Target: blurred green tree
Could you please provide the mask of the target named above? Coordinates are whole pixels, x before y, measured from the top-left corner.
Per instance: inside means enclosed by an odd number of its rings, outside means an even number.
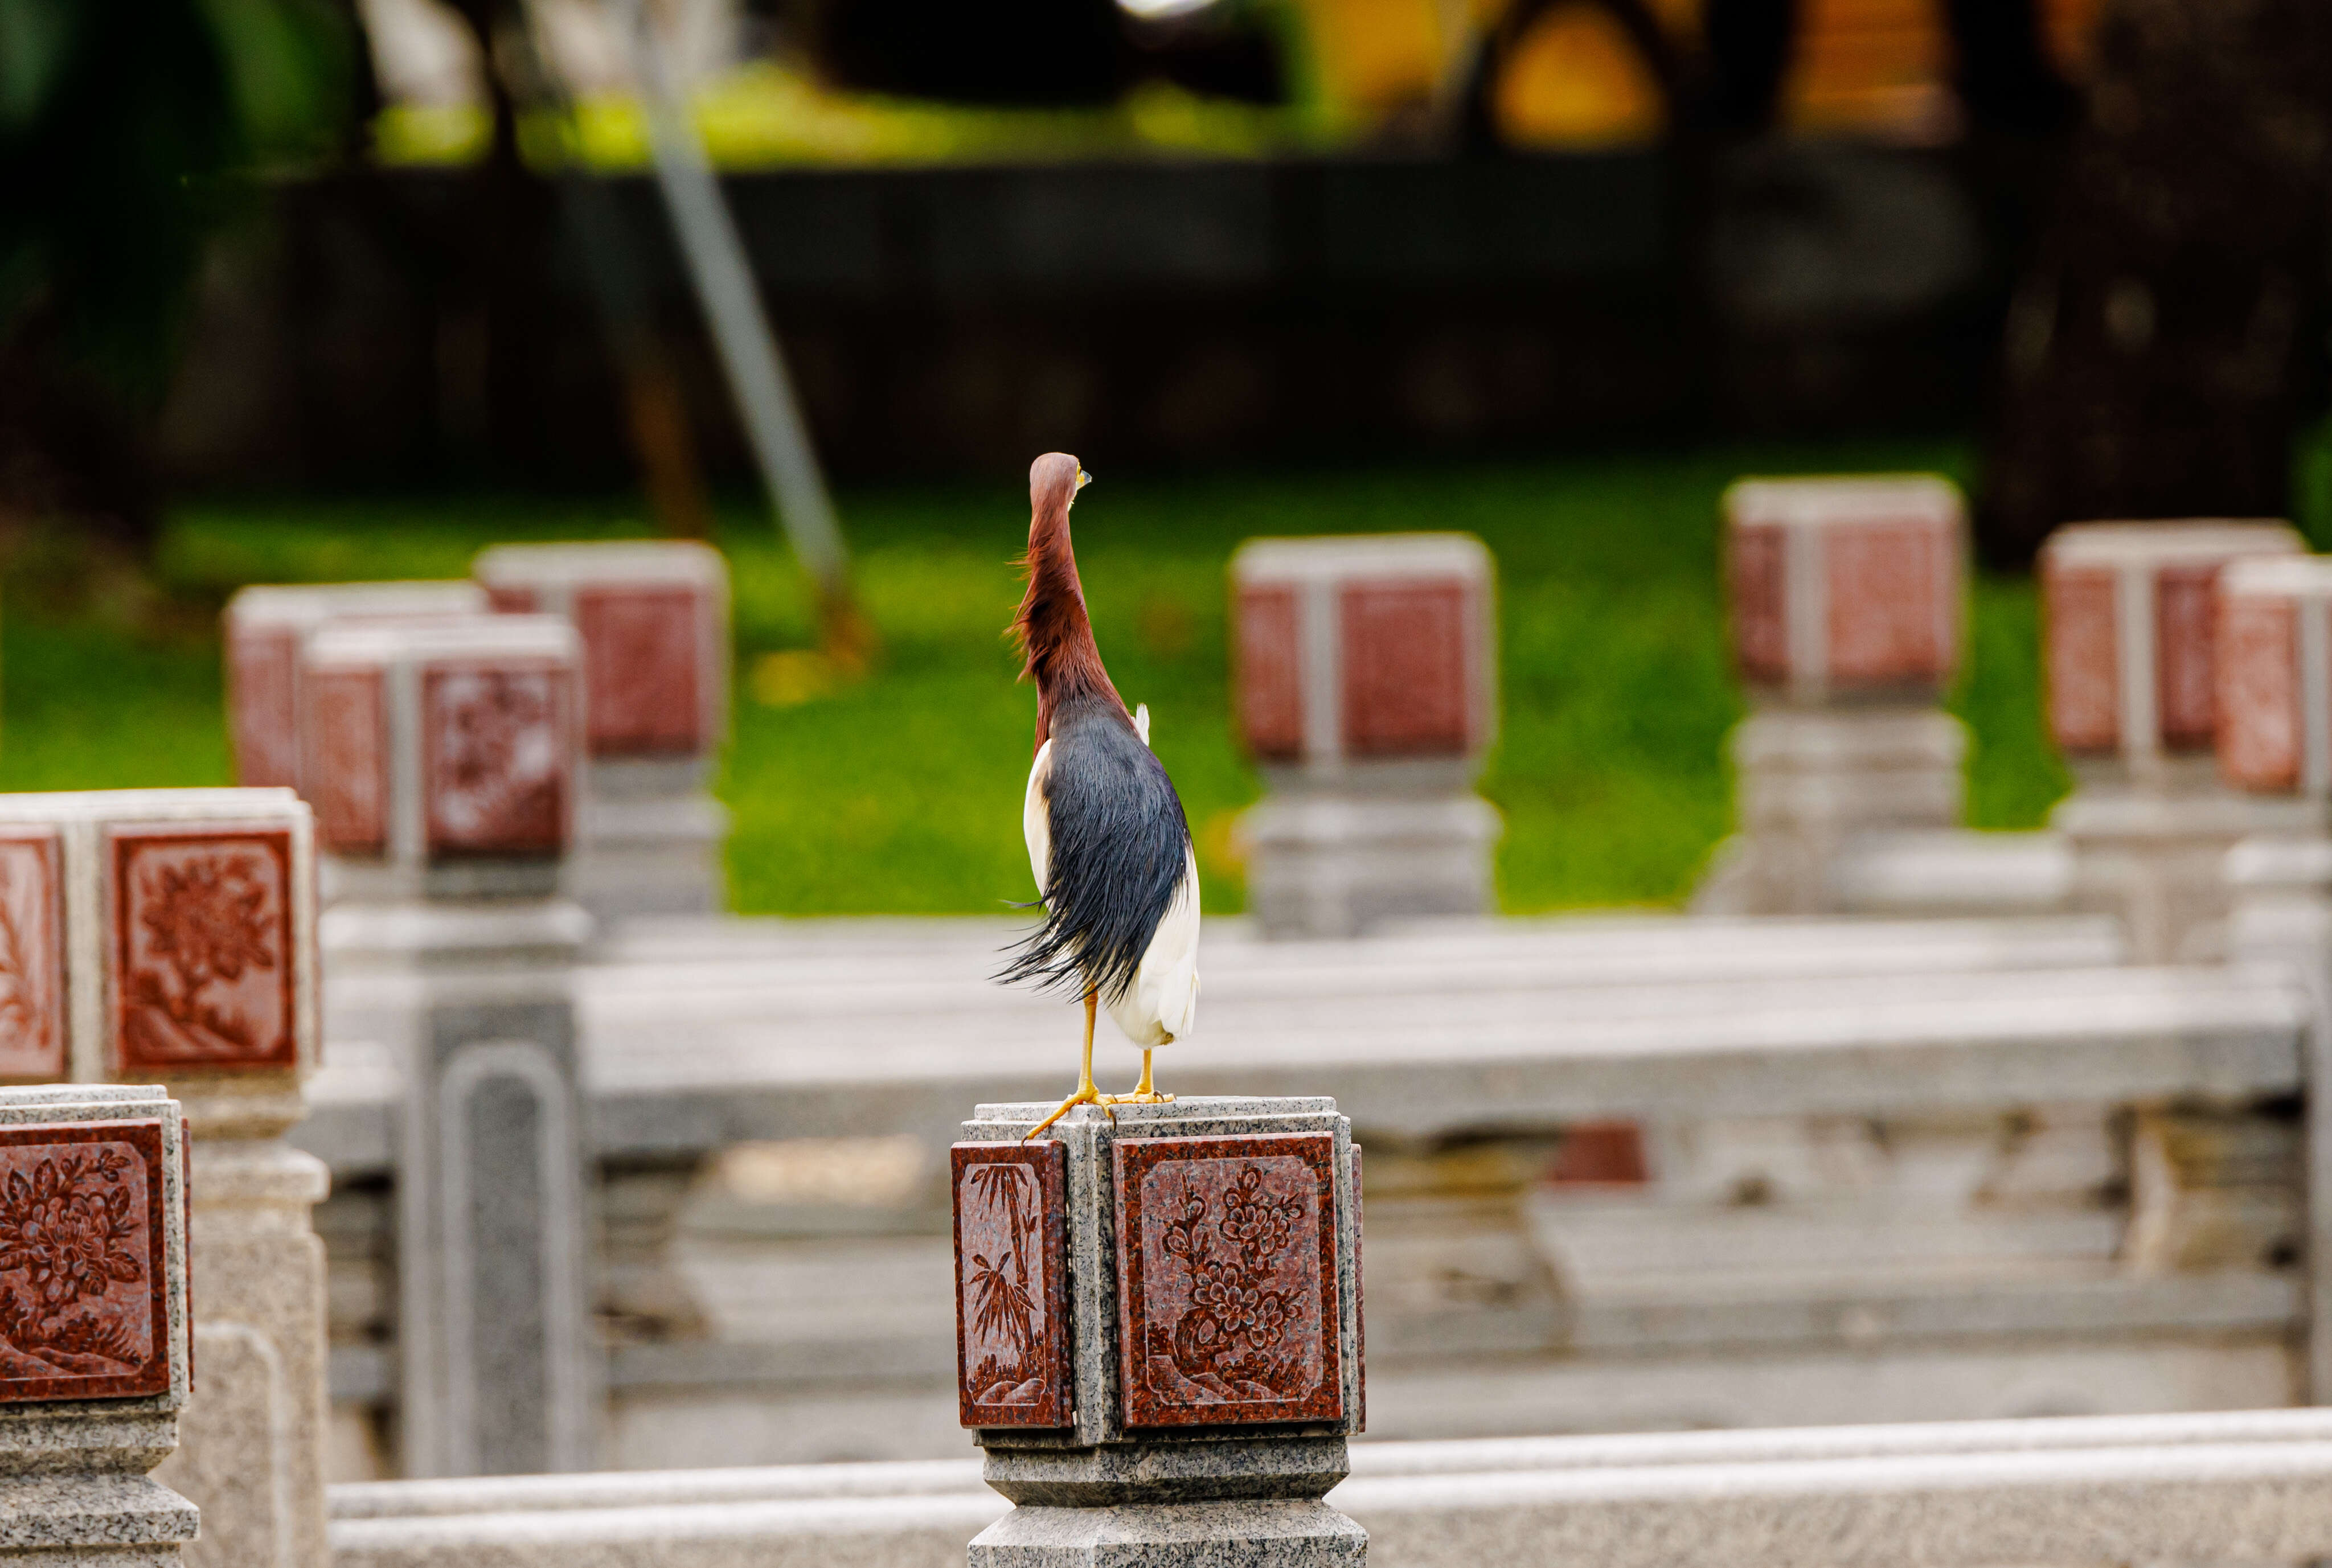
[[[267,172],[345,155],[361,125],[351,93],[361,43],[346,0],[0,0],[0,515],[72,519],[139,546],[151,540],[157,504],[147,447],[206,238]]]

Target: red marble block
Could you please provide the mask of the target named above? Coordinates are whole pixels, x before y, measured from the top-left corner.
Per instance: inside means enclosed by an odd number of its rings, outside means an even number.
[[[1273,760],[1290,760],[1301,756],[1305,739],[1302,654],[1298,598],[1293,588],[1246,588],[1237,597],[1238,628],[1235,684],[1245,739],[1254,756]]]
[[[2043,573],[2042,590],[2049,712],[2052,734],[2059,747],[2070,751],[2111,751],[2119,741],[2119,669],[2116,634],[2116,584],[2109,572],[2061,570]]]
[[[67,1070],[65,938],[60,836],[52,826],[0,827],[0,1079],[50,1081],[63,1078]]]
[[[958,1143],[951,1150],[961,1424],[966,1427],[1066,1427],[1073,1420],[1066,1266],[1065,1151],[1057,1141]]]
[[[2263,791],[2289,790],[2299,785],[2302,766],[2303,730],[2297,606],[2290,599],[2244,595],[2229,597],[2222,602],[2218,638],[2218,706],[2222,721],[2217,752],[2223,775],[2239,787]]]
[[[1575,1123],[1564,1129],[1563,1141],[1544,1179],[1551,1186],[1641,1186],[1649,1180],[1641,1127],[1634,1122],[1617,1121]]]
[[[383,674],[378,668],[313,671],[305,677],[305,719],[301,737],[301,792],[316,812],[318,844],[327,853],[378,856],[387,846],[390,789],[390,746]]]
[[[2303,549],[2296,532],[2281,522],[2203,521],[2073,524],[2057,531],[2040,558],[2051,733],[2060,748],[2072,752],[2193,753],[2211,751],[2217,732],[2217,585],[2227,566],[2241,559],[2291,558]],[[2129,680],[2131,659],[2152,676],[2151,682]]]
[[[574,718],[572,680],[566,668],[452,663],[432,664],[422,672],[420,730],[427,842],[431,856],[556,855],[568,844],[573,804],[569,755]]]
[[[1333,1135],[1321,1133],[1117,1140],[1114,1143],[1121,1375],[1125,1425],[1144,1428],[1340,1420],[1344,1413],[1339,1353]]]
[[[178,823],[150,827],[110,827],[103,834],[109,860],[110,1048],[113,1066],[121,1076],[294,1069],[298,1059],[289,829],[252,825]]]
[[[701,670],[702,622],[710,612],[702,591],[689,585],[657,584],[626,587],[590,584],[575,589],[572,617],[584,644],[588,747],[594,756],[691,754],[707,747]]]
[[[1754,683],[1771,684],[1786,681],[1790,670],[1783,571],[1786,541],[1782,529],[1776,526],[1736,527],[1730,535],[1728,585],[1731,595],[1735,655],[1743,676]]]
[[[1346,747],[1355,756],[1462,755],[1473,747],[1471,692],[1467,664],[1467,588],[1463,582],[1362,582],[1347,584],[1341,594],[1343,728]]]
[[[1744,681],[1788,690],[1798,700],[1823,700],[1834,693],[1932,690],[1949,682],[1957,660],[1964,504],[1955,487],[1935,475],[1743,480],[1729,489],[1724,500],[1735,657]]]
[[[0,1126],[0,1404],[165,1394],[171,1383],[161,1123],[149,1120]]]
[[[228,628],[227,693],[238,783],[247,787],[291,787],[296,782],[298,760],[295,697],[300,635],[296,627],[280,624],[243,626],[230,622]]]

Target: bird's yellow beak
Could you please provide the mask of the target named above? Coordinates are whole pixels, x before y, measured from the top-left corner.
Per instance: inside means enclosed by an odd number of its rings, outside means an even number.
[[[1092,482],[1092,476],[1080,468],[1076,480],[1076,488],[1081,490]]]

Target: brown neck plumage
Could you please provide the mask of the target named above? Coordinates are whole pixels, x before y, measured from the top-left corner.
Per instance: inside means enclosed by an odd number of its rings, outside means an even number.
[[[1040,703],[1034,744],[1040,750],[1049,736],[1055,710],[1065,701],[1101,694],[1122,712],[1124,707],[1107,674],[1094,639],[1070,540],[1069,512],[1080,470],[1075,456],[1048,453],[1031,468],[1032,516],[1027,552],[1021,563],[1027,584],[1012,628],[1025,656],[1024,677],[1037,684]]]

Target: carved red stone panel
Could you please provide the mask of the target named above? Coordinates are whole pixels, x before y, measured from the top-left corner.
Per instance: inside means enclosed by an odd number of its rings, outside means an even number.
[[[1356,756],[1462,754],[1471,741],[1466,587],[1458,582],[1382,582],[1348,584],[1341,594],[1343,724],[1346,749]]]
[[[2059,747],[2074,751],[2111,751],[2119,741],[2119,690],[2115,578],[2107,571],[2045,570],[2043,587],[2049,707],[2051,733]]]
[[[2218,758],[2227,779],[2250,789],[2290,789],[2300,781],[2302,741],[2296,605],[2289,599],[2244,596],[2222,601],[2217,649]]]
[[[2164,568],[2156,580],[2156,623],[2157,699],[2161,742],[2165,750],[2208,751],[2215,740],[2214,661],[2217,566]]]
[[[588,745],[594,755],[687,754],[700,750],[705,742],[702,620],[707,612],[702,591],[687,585],[580,587],[574,592],[573,618],[585,647]]]
[[[26,1081],[53,1081],[63,1078],[67,1069],[64,951],[60,837],[53,827],[0,827],[0,1078]]]
[[[168,1391],[170,1378],[161,1123],[147,1120],[0,1127],[0,1403],[149,1396]]]
[[[537,594],[530,587],[503,584],[486,584],[485,588],[489,609],[497,614],[533,614],[538,608]]]
[[[1946,639],[1954,618],[1945,601],[1956,587],[1949,578],[1949,535],[1930,523],[1901,522],[1829,530],[1825,538],[1830,679],[1841,684],[1882,685],[1937,683],[1948,677],[1954,655]]]
[[[1118,1140],[1114,1146],[1123,1420],[1129,1428],[1340,1420],[1343,1413],[1339,1350],[1332,1134],[1321,1133]]]
[[[307,722],[301,734],[301,791],[315,811],[318,844],[326,851],[345,855],[378,855],[385,848],[387,832],[389,751],[383,677],[378,669],[311,671],[303,695]]]
[[[555,854],[566,843],[570,807],[569,676],[562,670],[439,667],[424,671],[420,703],[427,844],[433,856]]]
[[[1773,684],[1786,680],[1789,674],[1785,588],[1785,533],[1779,526],[1735,527],[1729,535],[1730,583],[1735,655],[1744,679]]]
[[[196,827],[172,826],[108,830],[112,955],[110,993],[112,1063],[123,1075],[292,1069],[296,1063],[295,955],[291,907],[291,836],[288,829],[234,825]]]
[[[244,787],[288,787],[294,783],[297,764],[295,693],[298,636],[291,626],[272,626],[230,631],[228,667],[229,705],[232,713],[237,782]]]
[[[1353,1429],[1358,1433],[1366,1431],[1366,1369],[1364,1259],[1363,1255],[1364,1200],[1362,1145],[1351,1144],[1351,1177],[1354,1226],[1356,1353],[1359,1362],[1356,1388],[1358,1410]]]
[[[967,1427],[1066,1427],[1073,1418],[1065,1257],[1065,1151],[1058,1142],[958,1144],[951,1148],[961,1422]]]
[[[1238,605],[1238,696],[1242,727],[1248,748],[1258,759],[1293,760],[1302,754],[1305,732],[1299,599],[1295,588],[1251,586],[1239,591]]]

